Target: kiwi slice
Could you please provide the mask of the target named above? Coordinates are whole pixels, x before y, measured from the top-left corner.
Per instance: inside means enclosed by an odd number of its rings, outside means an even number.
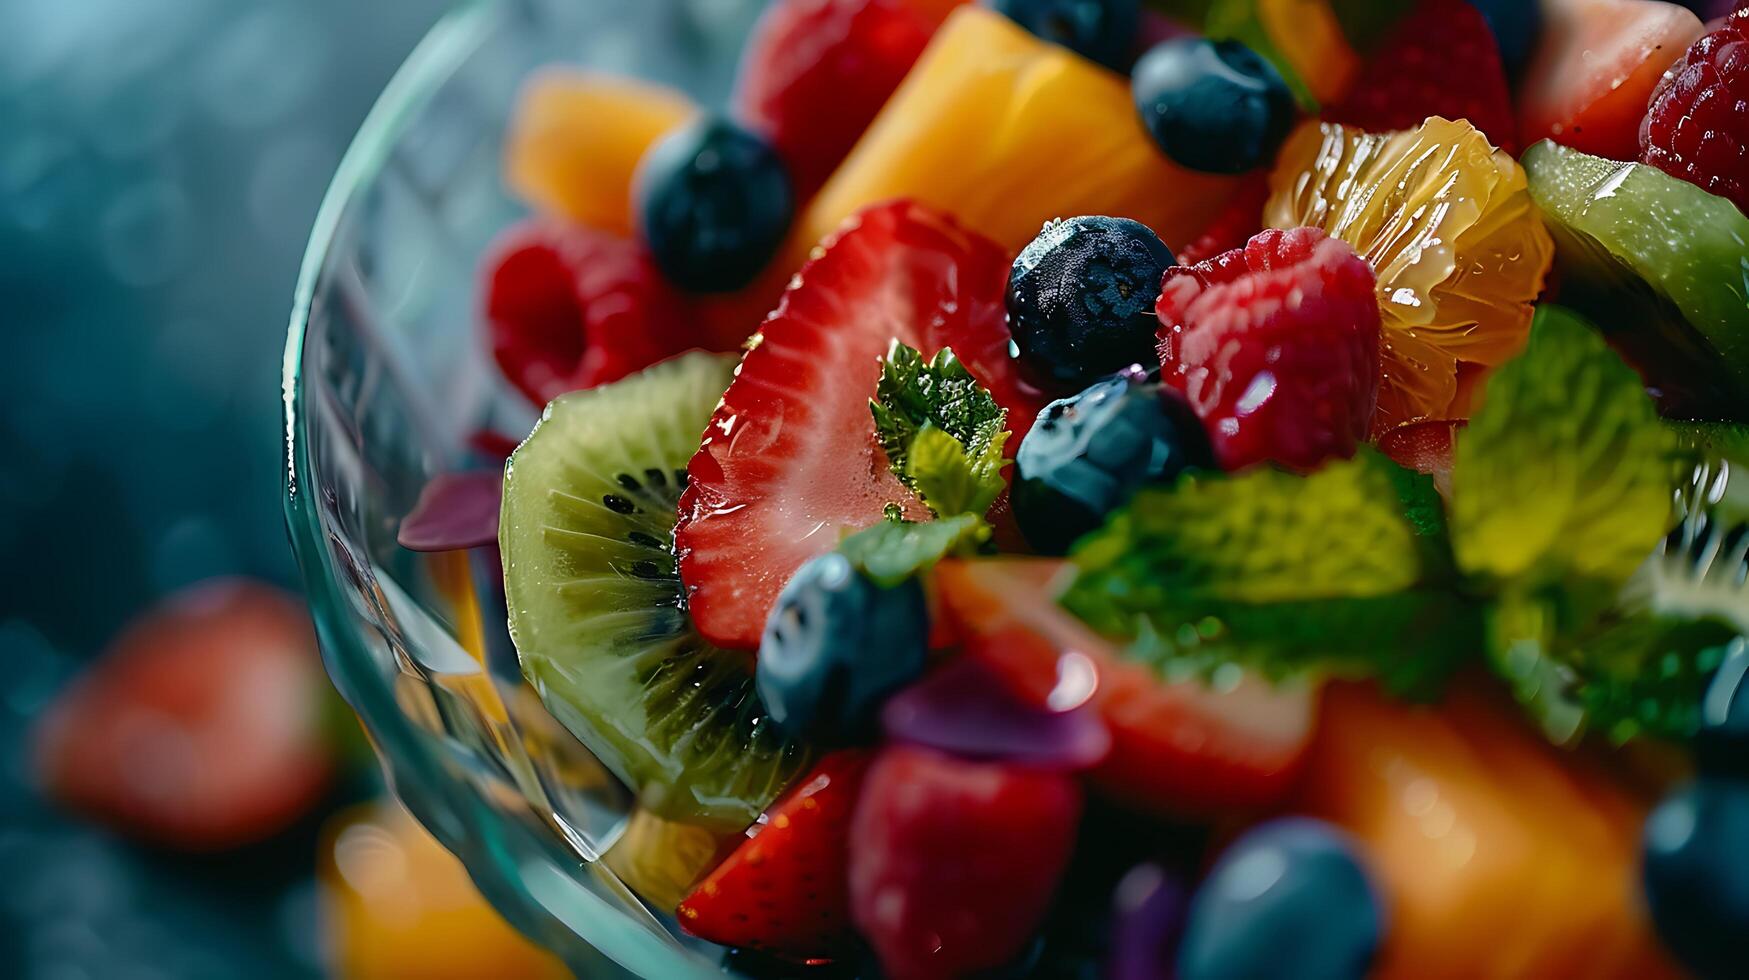
[[[1522,157],[1532,194],[1556,243],[1562,302],[1587,314],[1640,371],[1668,415],[1749,421],[1749,218],[1728,201],[1648,166],[1602,159],[1546,141],[1532,146]]]
[[[1749,432],[1737,426],[1678,426],[1679,442],[1684,449],[1686,475],[1675,492],[1675,526],[1624,588],[1625,603],[1670,616],[1721,621],[1749,634]]]
[[[663,818],[729,827],[749,824],[807,761],[807,749],[777,735],[755,694],[750,657],[714,647],[696,634],[685,609],[671,540],[686,466],[737,362],[733,357],[694,352],[609,385],[557,398],[507,464],[500,534],[510,630],[525,675],[553,714],[639,795],[642,805]]]

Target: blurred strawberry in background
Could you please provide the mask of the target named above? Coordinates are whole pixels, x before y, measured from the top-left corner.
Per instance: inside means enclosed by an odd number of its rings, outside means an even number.
[[[56,801],[127,836],[178,849],[214,852],[262,840],[289,826],[321,800],[337,774],[336,735],[344,719],[322,669],[307,611],[289,594],[245,579],[215,579],[188,587],[142,614],[42,713],[32,734],[33,765],[44,791]]]

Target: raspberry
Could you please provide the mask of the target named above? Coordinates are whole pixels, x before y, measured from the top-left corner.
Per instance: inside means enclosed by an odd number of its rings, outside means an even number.
[[[1183,392],[1208,429],[1219,462],[1229,471],[1268,459],[1304,471],[1330,458],[1350,456],[1368,431],[1376,407],[1380,380],[1380,318],[1372,269],[1346,243],[1311,228],[1264,230],[1246,245],[1196,265],[1167,271],[1157,307],[1163,380]]]
[[[1659,81],[1640,129],[1640,161],[1730,201],[1749,214],[1749,10],[1739,10],[1693,44]]]
[[[1383,42],[1344,101],[1327,109],[1324,118],[1374,132],[1413,129],[1430,116],[1467,120],[1495,146],[1516,154],[1516,124],[1499,47],[1482,13],[1464,0],[1424,0],[1414,12],[1403,19]]]

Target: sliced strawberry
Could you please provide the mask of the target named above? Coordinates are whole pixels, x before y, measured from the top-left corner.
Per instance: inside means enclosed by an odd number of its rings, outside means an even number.
[[[608,383],[691,347],[732,351],[741,339],[707,337],[698,333],[682,299],[661,277],[652,260],[637,243],[596,231],[537,219],[515,227],[501,238],[487,258],[486,320],[494,357],[508,380],[539,406],[566,392]]]
[[[869,771],[855,815],[850,846],[850,891],[854,921],[878,954],[886,975],[894,980],[946,980],[1000,967],[1021,953],[1043,919],[1071,855],[1083,802],[1078,784],[1067,774],[1009,764],[970,762],[921,747],[895,746],[884,749]]]
[[[775,596],[800,564],[835,547],[843,531],[874,524],[888,503],[898,503],[913,517],[926,516],[921,506],[893,474],[877,442],[868,404],[876,389],[882,357],[896,338],[929,356],[949,346],[1009,412],[1010,447],[1017,447],[1042,403],[1039,392],[1020,380],[1009,356],[1004,294],[1010,258],[1000,247],[921,205],[902,202],[876,206],[849,220],[797,277],[744,359],[688,468],[689,485],[680,502],[676,544],[693,622],[706,638],[724,647],[755,649]]]
[[[1466,423],[1462,421],[1430,420],[1398,427],[1384,434],[1378,441],[1378,448],[1399,465],[1433,477],[1436,485],[1442,494],[1449,494],[1453,452],[1456,433]]]
[[[1304,691],[1279,690],[1249,676],[1230,690],[1217,692],[1196,681],[1165,683],[1152,669],[1126,659],[1055,603],[1051,581],[1066,567],[1060,562],[1034,558],[944,562],[933,576],[945,614],[957,629],[963,649],[998,672],[1019,694],[1059,709],[1079,698],[1095,698],[1113,738],[1111,753],[1094,774],[1101,788],[1120,801],[1170,813],[1203,814],[1264,806],[1279,799],[1288,789],[1300,765],[1313,728],[1315,696]]]
[[[1325,118],[1371,131],[1388,131],[1418,127],[1428,116],[1467,120],[1496,146],[1516,155],[1517,133],[1505,71],[1495,37],[1481,12],[1465,0],[1421,0],[1419,6],[1393,28],[1344,101],[1326,109]]]
[[[187,850],[220,850],[264,839],[294,821],[323,796],[336,768],[325,724],[332,703],[307,612],[291,597],[267,586],[240,580],[220,580],[193,586],[146,613],[118,638],[110,650],[51,704],[33,731],[35,768],[49,796],[128,835]]]
[[[1545,27],[1519,92],[1520,141],[1526,146],[1545,138],[1596,155],[1627,161],[1637,159],[1639,130],[1652,93],[1662,75],[1703,32],[1701,21],[1685,7],[1653,0],[1544,0]]]
[[[832,173],[905,76],[953,5],[912,0],[776,0],[763,14],[744,49],[735,94],[736,111],[743,121],[767,134],[788,165],[800,199],[805,199]]]
[[[867,752],[848,750],[828,756],[790,792],[771,807],[751,830],[752,838],[737,848],[679,906],[677,914],[683,930],[710,941],[799,960],[835,957],[854,947],[847,880],[849,835],[852,812],[870,760]]]

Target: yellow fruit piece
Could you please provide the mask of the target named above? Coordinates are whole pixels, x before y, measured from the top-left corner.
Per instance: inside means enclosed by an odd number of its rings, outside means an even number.
[[[1329,123],[1305,123],[1285,144],[1273,174],[1264,223],[1274,227],[1315,226],[1350,243],[1376,269],[1382,316],[1383,376],[1374,436],[1410,421],[1467,417],[1469,396],[1482,371],[1512,357],[1525,343],[1535,300],[1541,290],[1553,256],[1553,244],[1529,195],[1524,170],[1507,154],[1493,150],[1486,138],[1466,122],[1430,117],[1418,130],[1376,135]]]
[[[325,831],[319,866],[319,902],[332,975],[347,980],[467,980],[483,977],[514,977],[523,980],[562,980],[573,975],[556,959],[524,938],[480,896],[460,863],[395,803],[376,803],[338,815]]]
[[[1354,834],[1385,903],[1386,937],[1373,976],[1382,980],[1526,978],[1661,978],[1679,975],[1661,952],[1641,905],[1638,881],[1639,838],[1647,804],[1595,758],[1551,747],[1496,691],[1479,686],[1457,688],[1440,707],[1411,706],[1381,697],[1365,686],[1332,684],[1328,689],[1294,810],[1332,821]]]
[[[510,189],[535,209],[624,237],[633,234],[631,187],[634,171],[648,147],[697,111],[685,96],[668,88],[625,78],[566,69],[548,69],[531,78],[522,92],[506,140],[505,175]]]
[[[1328,0],[1217,0],[1207,17],[1210,35],[1241,40],[1277,64],[1291,87],[1301,88],[1320,103],[1327,104],[1341,100],[1353,85],[1362,61],[1349,42],[1336,13]]]
[[[965,5],[950,17],[858,144],[800,217],[789,255],[793,264],[852,213],[876,202],[907,197],[955,216],[965,226],[1017,251],[1037,235],[1045,220],[1087,214],[1128,217],[1144,223],[1175,248],[1195,239],[1236,187],[1235,179],[1190,172],[1173,164],[1158,151],[1136,117],[1127,80],[1056,45],[1039,40],[997,12]]]
[[[743,837],[739,834],[720,834],[694,825],[663,819],[641,809],[634,813],[621,836],[603,856],[603,862],[631,889],[655,907],[671,912]]]

